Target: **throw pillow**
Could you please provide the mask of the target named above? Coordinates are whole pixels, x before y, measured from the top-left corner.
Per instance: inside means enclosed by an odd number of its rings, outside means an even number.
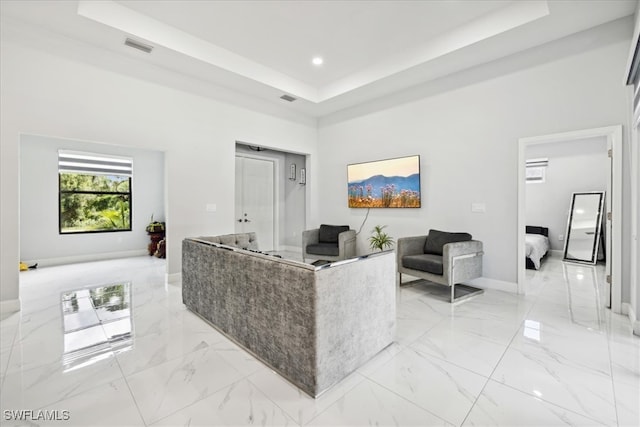
[[[349,226],[345,225],[346,226],[342,226],[328,225],[322,224],[319,229],[319,237],[318,239],[319,243],[331,243],[338,244],[338,235],[343,232],[349,230]]]
[[[250,243],[249,234],[241,233],[235,235],[236,238],[235,245],[236,246],[243,249],[247,249],[250,247]]]
[[[472,236],[468,233],[460,232],[445,232],[437,230],[430,230],[425,243],[424,249],[424,253],[430,254],[443,255],[443,246],[448,243],[467,241],[472,240]]]

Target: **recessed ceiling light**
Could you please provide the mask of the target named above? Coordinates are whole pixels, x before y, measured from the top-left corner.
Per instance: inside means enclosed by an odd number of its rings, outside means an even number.
[[[319,66],[323,64],[323,58],[321,57],[315,57],[312,59],[312,63],[317,66]]]

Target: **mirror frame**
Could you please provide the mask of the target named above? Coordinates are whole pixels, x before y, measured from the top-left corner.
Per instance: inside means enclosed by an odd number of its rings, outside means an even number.
[[[605,197],[605,191],[593,191],[591,192],[573,192],[572,195],[569,214],[567,222],[563,254],[563,261],[575,262],[589,264],[596,264],[600,245]],[[573,214],[576,197],[580,195],[599,195],[598,211],[596,218],[596,229],[591,251],[591,258],[588,260],[573,258],[567,256],[567,252],[571,236],[571,227],[573,218]]]

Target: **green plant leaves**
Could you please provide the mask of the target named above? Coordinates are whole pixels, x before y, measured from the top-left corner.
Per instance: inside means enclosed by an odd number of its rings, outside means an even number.
[[[373,234],[369,237],[370,248],[375,250],[376,249],[381,251],[386,248],[390,248],[393,246],[394,242],[393,238],[391,237],[385,232],[382,230],[387,227],[385,226],[376,225],[372,231]]]

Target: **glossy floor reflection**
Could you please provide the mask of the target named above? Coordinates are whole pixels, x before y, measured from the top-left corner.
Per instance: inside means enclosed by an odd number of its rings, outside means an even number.
[[[61,304],[64,333],[64,345],[63,364],[68,370],[82,367],[109,356],[112,352],[122,352],[132,349],[132,339],[133,327],[131,315],[131,283],[126,282],[79,289],[62,293]]]
[[[430,297],[425,286],[403,286],[398,295],[398,325],[396,342],[317,400],[309,398],[183,307],[179,286],[165,284],[164,260],[152,256],[38,269],[20,273],[23,310],[0,321],[1,333],[0,361],[2,425],[226,426],[271,425],[351,426],[362,425],[441,426],[532,425],[541,426],[574,425],[640,426],[640,338],[632,335],[628,319],[602,308],[602,269],[547,259],[540,271],[527,271],[530,293],[526,296],[488,290],[482,295],[455,307]],[[8,420],[6,411],[33,410],[32,416],[68,411],[70,420],[22,422]]]

